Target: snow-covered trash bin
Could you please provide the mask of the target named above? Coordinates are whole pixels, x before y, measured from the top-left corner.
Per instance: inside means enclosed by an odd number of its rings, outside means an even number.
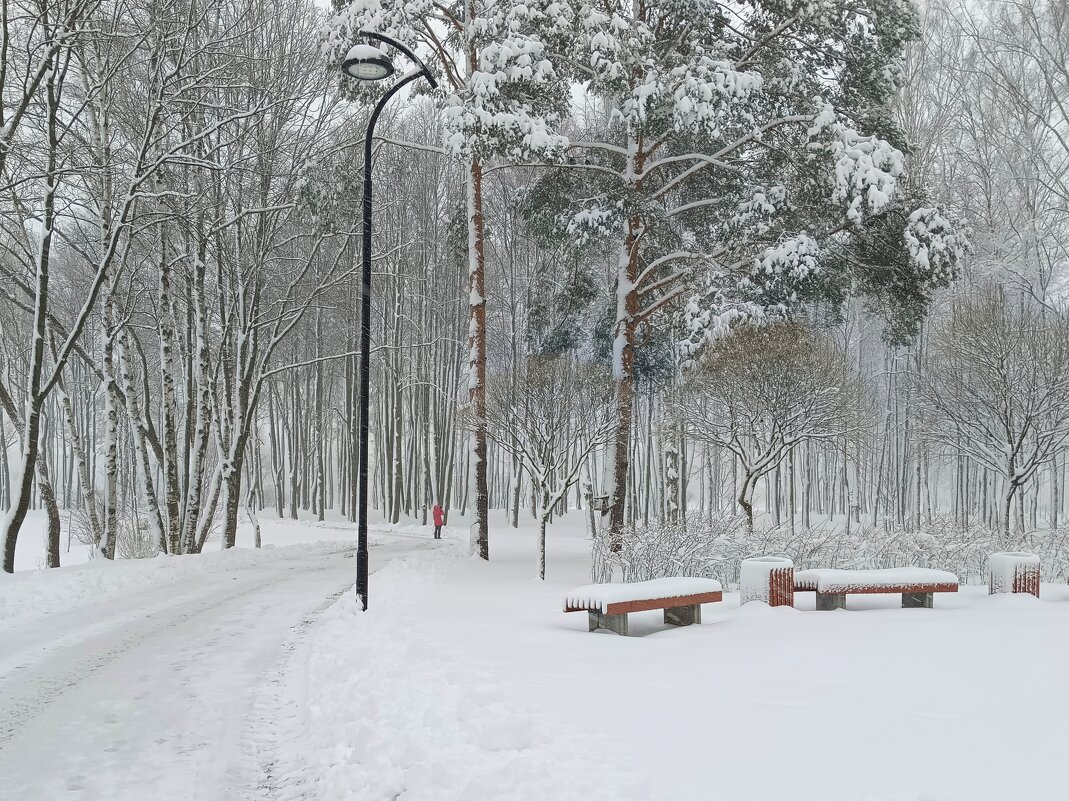
[[[989,594],[1012,593],[1026,593],[1039,597],[1040,573],[1040,559],[1037,555],[1021,552],[1001,552],[990,555],[988,564],[990,573]]]
[[[761,601],[771,606],[794,606],[794,571],[792,559],[780,557],[767,556],[744,559],[741,563],[740,580],[740,605],[753,601]]]

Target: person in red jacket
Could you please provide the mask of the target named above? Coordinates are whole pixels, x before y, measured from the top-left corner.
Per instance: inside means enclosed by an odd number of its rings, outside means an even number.
[[[441,539],[441,530],[444,523],[444,512],[440,504],[436,503],[432,509],[434,528],[434,539]]]

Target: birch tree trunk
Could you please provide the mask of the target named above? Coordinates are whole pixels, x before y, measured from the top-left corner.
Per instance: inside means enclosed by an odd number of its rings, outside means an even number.
[[[0,531],[3,537],[3,571],[13,573],[17,540],[29,506],[33,485],[34,474],[38,456],[42,408],[46,397],[42,393],[42,381],[44,373],[46,330],[49,312],[49,276],[52,239],[54,230],[57,181],[57,125],[59,100],[55,65],[51,64],[47,77],[47,162],[44,179],[45,189],[42,201],[41,224],[36,262],[35,296],[29,369],[26,379],[26,402],[22,445],[15,474],[13,502],[7,513],[0,521]]]

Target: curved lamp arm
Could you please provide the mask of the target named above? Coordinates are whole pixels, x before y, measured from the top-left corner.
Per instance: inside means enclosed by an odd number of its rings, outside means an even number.
[[[433,89],[438,89],[438,84],[432,73],[427,67],[410,49],[400,42],[388,36],[374,31],[362,30],[358,35],[366,38],[375,40],[387,44],[403,53],[406,57],[419,67],[419,73],[425,77]]]

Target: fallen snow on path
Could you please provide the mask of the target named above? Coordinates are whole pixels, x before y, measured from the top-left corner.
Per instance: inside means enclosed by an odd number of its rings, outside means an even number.
[[[80,609],[57,611],[35,624],[8,628],[0,638],[0,770],[4,798],[32,801],[239,801],[255,770],[243,759],[239,734],[250,713],[250,698],[286,637],[323,603],[352,585],[354,561],[336,553],[270,561],[265,551],[262,564],[235,566],[232,558],[187,557],[181,560],[207,569],[148,589],[123,588]],[[70,570],[73,575],[85,577],[85,571]]]
[[[30,530],[20,537],[19,547],[24,554],[20,567],[13,576],[0,572],[0,632],[9,627],[29,624],[53,615],[80,609],[97,602],[135,592],[247,568],[253,568],[289,561],[355,552],[356,524],[339,520],[325,522],[266,518],[261,521],[263,548],[254,548],[252,530],[244,521],[238,528],[237,548],[222,551],[218,539],[209,539],[202,554],[191,556],[162,556],[146,559],[110,559],[92,558],[91,549],[83,547],[63,554],[63,568],[47,570],[30,559],[31,545],[44,533],[39,530],[44,520],[30,515]],[[373,523],[368,540],[372,546],[394,543],[429,541],[431,528],[410,523],[400,524]]]
[[[258,701],[280,677],[322,612],[353,585],[355,570],[351,537],[346,541],[274,548],[215,551],[196,556],[133,561],[103,562],[5,577],[0,583],[6,614],[0,636],[0,798],[33,801],[262,801],[270,773],[258,755],[279,719]],[[428,531],[412,527],[373,533],[371,555],[372,580],[384,564],[418,550],[440,548]],[[285,521],[273,530],[278,539],[316,539],[315,526]]]

